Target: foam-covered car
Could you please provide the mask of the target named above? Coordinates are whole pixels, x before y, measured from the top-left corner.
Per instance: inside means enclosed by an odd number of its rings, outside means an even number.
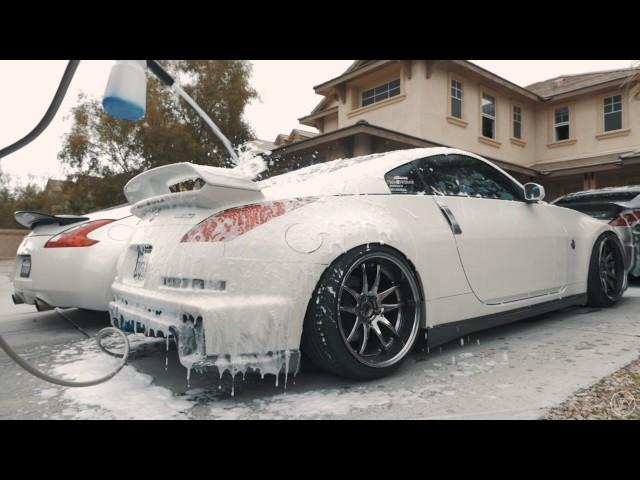
[[[155,336],[174,336],[182,364],[189,368],[240,371],[250,368],[269,373],[297,371],[301,350],[319,367],[339,375],[359,379],[381,377],[398,367],[421,337],[433,346],[474,331],[572,305],[613,306],[626,288],[624,254],[619,240],[610,226],[581,213],[542,202],[545,190],[537,184],[524,185],[487,160],[465,151],[445,148],[425,148],[383,153],[315,165],[255,183],[228,170],[183,163],[160,167],[140,174],[127,184],[124,191],[139,221],[118,263],[110,311],[114,326]],[[175,188],[187,182],[196,186],[188,192]]]

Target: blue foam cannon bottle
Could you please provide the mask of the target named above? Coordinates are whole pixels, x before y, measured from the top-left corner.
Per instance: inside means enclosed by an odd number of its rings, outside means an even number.
[[[112,68],[103,99],[103,107],[109,114],[117,118],[130,121],[134,121],[142,119],[145,115],[146,103],[146,60],[118,60]]]

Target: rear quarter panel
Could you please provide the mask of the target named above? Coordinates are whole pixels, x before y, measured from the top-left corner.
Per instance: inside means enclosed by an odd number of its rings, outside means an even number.
[[[423,285],[426,300],[469,292],[469,287],[463,272],[451,230],[432,198],[424,195],[349,195],[320,198],[315,202],[288,213],[226,244],[225,257],[271,259],[280,262],[304,262],[328,265],[345,252],[360,245],[379,243],[396,249],[407,257],[415,268]]]
[[[594,244],[600,235],[608,231],[614,232],[608,225],[583,213],[573,210],[553,205],[550,205],[566,232],[569,239],[575,241],[575,251],[568,245],[568,254],[571,261],[567,262],[567,285],[579,286],[578,291],[586,292],[589,266],[590,259]]]

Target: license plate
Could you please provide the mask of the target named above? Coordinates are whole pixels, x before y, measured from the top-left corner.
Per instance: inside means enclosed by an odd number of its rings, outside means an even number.
[[[20,271],[20,277],[25,278],[29,277],[31,268],[31,258],[29,257],[25,257],[22,261]]]
[[[143,280],[148,267],[150,255],[152,248],[150,245],[137,245],[137,256],[136,263],[133,274],[133,279],[137,281]]]

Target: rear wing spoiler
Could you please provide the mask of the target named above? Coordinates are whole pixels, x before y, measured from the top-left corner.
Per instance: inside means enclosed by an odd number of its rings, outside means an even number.
[[[89,220],[89,218],[87,217],[71,215],[54,215],[33,211],[15,211],[14,216],[15,220],[21,225],[27,228],[32,229],[39,225],[50,224],[57,224],[64,226]]]
[[[143,216],[148,210],[167,208],[174,206],[189,205],[202,208],[216,208],[263,200],[264,196],[256,183],[238,174],[232,169],[199,165],[185,162],[158,167],[137,175],[124,186],[124,193],[129,203],[133,205],[131,212],[137,216]],[[172,191],[177,185],[190,180],[200,180],[201,188],[185,191]]]

